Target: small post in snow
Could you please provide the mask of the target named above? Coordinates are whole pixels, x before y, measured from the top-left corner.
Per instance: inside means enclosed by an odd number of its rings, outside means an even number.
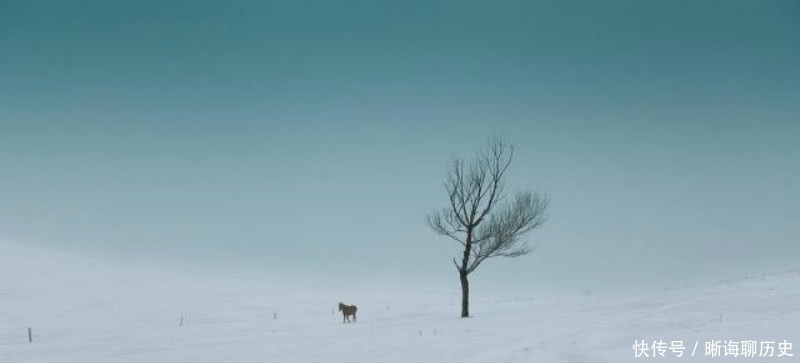
[[[32,330],[29,326],[28,331],[28,337],[29,343],[32,343]]]
[[[183,327],[182,326],[184,322],[184,316],[181,316],[180,322],[179,323],[179,327]]]
[[[277,320],[277,312],[274,312],[273,315],[274,320]]]

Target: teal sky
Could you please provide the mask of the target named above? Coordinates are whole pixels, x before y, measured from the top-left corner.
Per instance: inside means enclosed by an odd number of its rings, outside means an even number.
[[[470,156],[492,134],[503,136],[518,147],[508,182],[509,190],[528,187],[551,196],[550,221],[530,236],[540,247],[533,255],[514,260],[490,260],[476,272],[476,279],[539,288],[634,284],[641,286],[799,266],[800,242],[800,4],[796,1],[393,1],[56,1],[0,0],[0,240],[53,247],[116,259],[213,271],[246,271],[275,276],[405,282],[411,284],[458,283],[450,262],[457,246],[433,234],[425,225],[425,214],[446,202],[442,183],[452,156]]]

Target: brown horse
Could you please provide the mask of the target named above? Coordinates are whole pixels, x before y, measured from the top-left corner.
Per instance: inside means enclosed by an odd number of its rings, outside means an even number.
[[[348,322],[350,322],[349,316],[352,316],[355,323],[356,319],[357,306],[353,305],[346,305],[340,302],[339,305],[339,309],[343,314],[343,323]]]

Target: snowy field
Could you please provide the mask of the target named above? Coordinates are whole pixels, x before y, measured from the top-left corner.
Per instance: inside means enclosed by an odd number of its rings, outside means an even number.
[[[114,267],[103,262],[0,242],[0,363],[43,363],[76,362],[86,363],[271,362],[350,362],[367,363],[390,362],[459,362],[564,362],[707,361],[800,361],[797,356],[781,355],[780,342],[798,343],[800,336],[800,271],[789,272],[654,294],[619,296],[540,296],[535,299],[474,295],[471,319],[458,319],[458,296],[450,292],[394,290],[384,286],[375,289],[309,286],[278,286],[262,281],[209,279],[205,277]],[[335,307],[338,300],[359,305],[358,323],[344,325]],[[755,358],[732,354],[734,346],[741,355],[741,341],[756,341]],[[774,342],[772,357],[759,357],[764,341]],[[653,357],[653,341],[664,341],[664,356]],[[711,356],[705,343],[719,341],[719,356]],[[681,357],[671,349],[672,341],[681,341],[685,348]],[[635,341],[647,342],[647,356],[633,349]],[[33,342],[29,344],[27,328],[32,327]],[[727,341],[737,342],[726,351]]]

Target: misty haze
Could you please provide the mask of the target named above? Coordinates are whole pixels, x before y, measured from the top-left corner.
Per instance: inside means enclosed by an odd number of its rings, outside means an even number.
[[[800,46],[800,5],[794,1],[658,2],[555,1],[342,1],[36,1],[0,0],[0,362],[371,362],[630,362],[638,360],[795,360],[792,344],[800,340]]]

